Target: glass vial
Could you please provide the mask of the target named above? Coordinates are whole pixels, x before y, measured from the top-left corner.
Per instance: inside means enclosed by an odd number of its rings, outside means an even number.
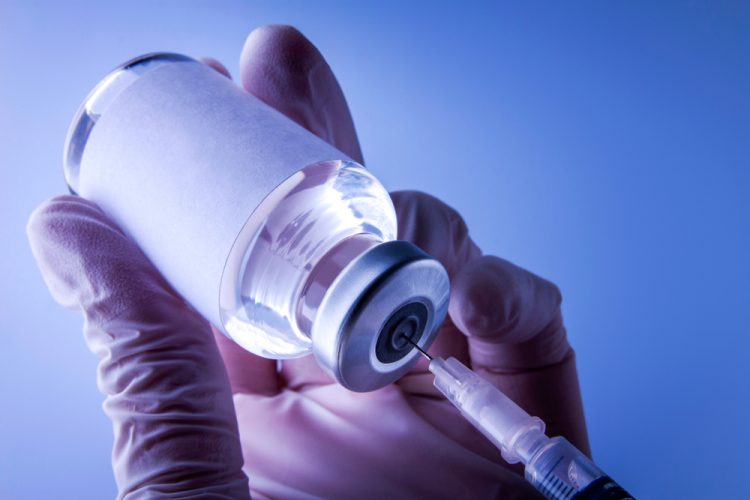
[[[174,288],[220,330],[250,352],[279,360],[314,353],[318,362],[344,386],[357,391],[373,390],[399,378],[417,358],[405,336],[427,349],[447,311],[449,286],[446,272],[439,263],[409,243],[396,240],[396,216],[387,191],[368,170],[205,65],[179,54],[156,53],[138,57],[111,72],[85,99],[71,126],[65,146],[64,171],[70,191],[95,202],[137,242]]]

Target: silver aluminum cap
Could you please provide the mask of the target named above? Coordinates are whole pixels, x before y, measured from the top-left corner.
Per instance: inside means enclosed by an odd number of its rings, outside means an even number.
[[[449,279],[444,266],[409,242],[391,241],[370,248],[347,265],[329,287],[319,307],[311,332],[314,353],[317,360],[341,385],[353,391],[362,392],[375,390],[395,381],[405,374],[418,359],[418,351],[407,341],[406,336],[425,350],[430,346],[447,312],[450,292]]]

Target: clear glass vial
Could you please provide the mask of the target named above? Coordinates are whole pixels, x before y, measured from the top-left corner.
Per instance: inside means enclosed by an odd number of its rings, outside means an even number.
[[[368,170],[199,62],[178,54],[156,53],[135,58],[114,70],[95,87],[81,106],[71,126],[65,146],[64,167],[66,180],[72,192],[95,202],[135,240],[175,289],[212,323],[245,349],[262,356],[283,359],[314,353],[318,362],[344,386],[355,391],[375,390],[405,374],[417,355],[406,337],[427,349],[446,313],[449,294],[448,276],[440,264],[410,243],[396,240],[396,217],[388,193]]]

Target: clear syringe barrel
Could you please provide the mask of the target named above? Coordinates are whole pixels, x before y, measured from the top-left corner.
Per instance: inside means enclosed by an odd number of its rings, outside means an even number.
[[[504,459],[510,463],[527,462],[522,459],[528,457],[533,447],[543,444],[545,425],[541,419],[532,417],[503,393],[454,358],[443,359],[434,357],[429,367],[435,376],[434,384],[461,412],[478,429],[501,450]],[[537,438],[533,440],[523,439],[520,443],[518,439],[526,436]]]
[[[435,376],[434,385],[471,423],[499,448],[504,459],[509,463],[524,463],[526,479],[549,499],[632,499],[630,495],[612,480],[586,456],[565,439],[561,437],[550,438],[544,434],[545,424],[541,419],[531,416],[498,389],[454,358],[433,358],[428,368]]]

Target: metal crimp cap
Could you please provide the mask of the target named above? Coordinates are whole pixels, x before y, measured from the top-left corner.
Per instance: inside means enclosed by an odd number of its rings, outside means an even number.
[[[314,354],[319,364],[324,368],[343,386],[353,391],[364,392],[375,390],[399,379],[417,361],[419,354],[407,338],[425,350],[430,346],[447,312],[450,292],[448,273],[440,263],[410,243],[403,241],[390,241],[370,248],[347,265],[329,287],[319,307],[311,332]]]

